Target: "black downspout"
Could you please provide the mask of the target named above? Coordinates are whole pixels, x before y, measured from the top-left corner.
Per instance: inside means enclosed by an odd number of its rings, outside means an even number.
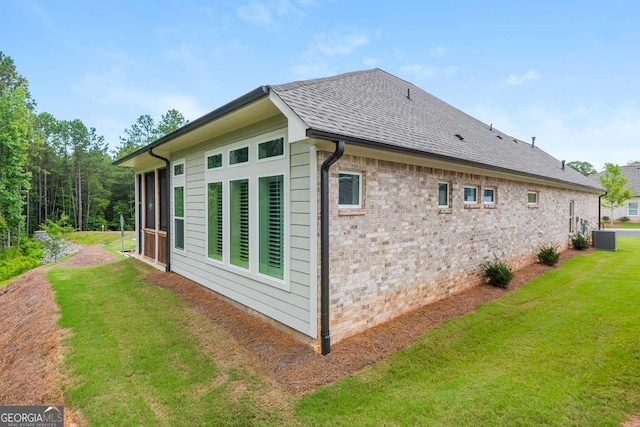
[[[608,193],[606,190],[605,193],[599,196],[598,215],[598,230],[600,230],[602,229],[601,210],[601,199],[602,197],[607,195]]]
[[[169,159],[165,158],[153,153],[153,147],[148,150],[149,155],[160,160],[164,161],[166,165],[166,177],[167,181],[166,190],[164,195],[166,202],[170,207],[171,175],[170,163]],[[170,218],[167,218],[167,222],[166,253],[166,258],[165,271],[167,272],[171,271],[170,269],[171,239],[171,223]],[[162,207],[160,204],[160,210]]]
[[[344,152],[345,144],[343,140],[335,141],[336,146],[335,151],[321,164],[321,208],[320,212],[321,232],[321,341],[321,354],[326,356],[330,351],[329,307],[329,283],[330,279],[329,272],[329,168],[337,161],[341,158]]]

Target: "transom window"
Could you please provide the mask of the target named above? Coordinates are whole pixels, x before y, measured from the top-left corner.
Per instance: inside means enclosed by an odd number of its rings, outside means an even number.
[[[174,176],[184,175],[184,163],[179,163],[181,164],[175,164],[174,167]]]
[[[528,191],[527,196],[527,201],[528,205],[537,205],[538,203],[538,192],[536,191]]]
[[[362,207],[362,174],[355,172],[341,172],[339,175],[339,207],[344,208],[358,208]]]
[[[222,153],[218,153],[211,155],[207,156],[207,169],[214,169],[222,167],[223,163],[223,160]]]
[[[246,163],[249,161],[249,147],[245,147],[229,151],[229,164],[232,165]]]
[[[464,189],[464,196],[463,196],[465,205],[466,204],[474,204],[478,202],[478,188],[474,186],[465,186]]]
[[[448,208],[449,206],[449,183],[447,182],[439,182],[438,185],[438,204],[439,208]]]
[[[265,142],[258,145],[258,159],[263,159],[277,157],[284,155],[284,138],[279,138],[269,141]]]
[[[628,205],[628,216],[638,216],[639,204],[638,202],[629,202]]]
[[[483,191],[483,202],[484,204],[488,204],[490,205],[495,204],[495,189],[493,188],[484,188]]]

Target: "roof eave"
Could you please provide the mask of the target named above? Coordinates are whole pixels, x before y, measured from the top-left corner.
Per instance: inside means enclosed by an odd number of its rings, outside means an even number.
[[[266,85],[257,88],[202,116],[195,120],[139,149],[132,153],[113,162],[114,165],[119,165],[140,155],[146,153],[151,149],[158,147],[172,140],[188,133],[217,119],[264,97],[269,95],[270,87]]]
[[[333,141],[339,140],[343,140],[352,144],[368,148],[379,149],[408,154],[416,156],[427,157],[443,161],[454,163],[459,165],[485,169],[497,172],[552,182],[575,187],[594,192],[605,192],[603,188],[599,187],[583,185],[563,180],[548,177],[485,164],[443,155],[402,147],[380,142],[350,136],[342,135],[317,129],[308,128],[306,133],[307,137]]]

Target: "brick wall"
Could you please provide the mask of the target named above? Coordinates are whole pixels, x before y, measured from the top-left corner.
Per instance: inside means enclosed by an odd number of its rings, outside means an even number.
[[[569,245],[569,202],[574,200],[578,228],[582,217],[590,222],[590,227],[597,227],[597,195],[532,184],[345,155],[331,169],[330,224],[330,292],[331,334],[333,343],[416,308],[482,282],[481,264],[495,256],[506,260],[516,269],[534,261],[538,248],[543,243],[556,243],[563,249]],[[363,208],[355,210],[338,209],[338,175],[340,171],[359,171],[363,173]],[[496,188],[496,200],[494,208],[481,203],[476,207],[464,206],[462,189],[466,185],[478,186],[480,202],[484,186]],[[450,209],[438,209],[438,181],[450,182]],[[527,203],[527,191],[539,191],[539,203],[534,208]],[[319,153],[319,166],[327,153]]]

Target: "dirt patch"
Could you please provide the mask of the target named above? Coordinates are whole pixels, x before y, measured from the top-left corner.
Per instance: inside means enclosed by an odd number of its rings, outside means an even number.
[[[321,356],[288,334],[228,303],[207,289],[185,278],[173,273],[157,273],[148,278],[154,283],[170,290],[204,316],[225,330],[232,339],[247,350],[251,356],[250,365],[255,372],[265,373],[272,379],[283,385],[287,392],[294,396],[307,392],[356,372],[411,344],[416,338],[447,320],[473,311],[480,305],[485,304],[516,289],[540,274],[555,268],[536,263],[518,270],[508,289],[500,289],[486,285],[478,286],[413,311],[340,342],[332,347],[330,355]],[[574,256],[591,252],[593,248],[585,251],[566,250],[561,255],[559,265]]]
[[[61,376],[58,368],[62,357],[60,342],[63,332],[57,324],[60,315],[53,291],[46,275],[51,267],[40,267],[30,271],[0,291],[0,380],[0,405],[65,405],[61,387]],[[55,267],[75,267],[95,265],[115,260],[115,256],[99,247],[86,247]],[[70,408],[65,408],[65,420],[67,425],[82,425],[86,424],[78,413]]]

